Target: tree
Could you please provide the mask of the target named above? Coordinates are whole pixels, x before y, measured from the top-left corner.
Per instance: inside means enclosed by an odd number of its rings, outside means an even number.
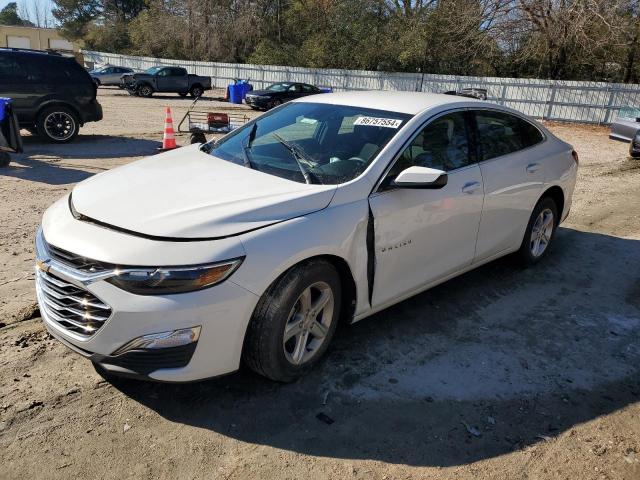
[[[0,12],[0,25],[21,26],[33,26],[33,23],[20,17],[18,11],[18,7],[16,2],[11,2],[6,5]]]

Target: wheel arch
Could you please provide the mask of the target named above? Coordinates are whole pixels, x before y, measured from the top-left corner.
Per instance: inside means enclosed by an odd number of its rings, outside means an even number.
[[[562,218],[564,210],[565,202],[565,196],[564,191],[561,187],[557,185],[553,185],[545,190],[540,197],[540,199],[547,197],[552,199],[556,205],[558,211],[558,215],[557,224],[559,224]]]
[[[336,270],[340,278],[342,290],[342,302],[339,322],[344,323],[349,323],[353,318],[357,301],[357,290],[355,278],[348,262],[343,257],[333,254],[327,253],[308,256],[293,263],[287,267],[269,283],[269,285],[262,295],[269,291],[279,280],[294,268],[309,262],[316,260],[322,260],[331,264]]]
[[[83,126],[84,124],[82,117],[80,113],[76,107],[69,103],[63,101],[57,100],[52,100],[44,102],[40,105],[37,111],[35,118],[35,122],[38,122],[41,114],[47,109],[54,107],[59,106],[67,108],[73,112],[78,122],[79,126]]]

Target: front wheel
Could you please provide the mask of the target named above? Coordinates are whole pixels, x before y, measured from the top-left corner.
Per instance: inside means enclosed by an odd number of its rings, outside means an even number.
[[[38,115],[37,124],[37,131],[39,135],[54,143],[66,143],[72,141],[77,135],[79,131],[79,122],[75,113],[70,108],[63,106],[54,106],[44,110]]]
[[[195,133],[191,134],[190,139],[190,144],[201,144],[206,143],[206,137],[203,133],[197,132],[199,133]]]
[[[557,206],[554,200],[548,197],[543,197],[536,205],[532,213],[518,254],[523,264],[528,265],[532,265],[538,263],[546,254],[555,236],[555,232],[559,223],[559,219]]]
[[[137,91],[139,96],[145,97],[148,98],[152,96],[154,92],[151,86],[145,84],[145,85],[140,86]]]
[[[11,160],[10,155],[6,152],[0,152],[0,167],[5,167],[9,165]]]
[[[339,317],[341,302],[341,283],[337,271],[330,263],[320,260],[312,260],[292,268],[273,284],[263,296],[257,306],[247,332],[243,354],[244,362],[254,371],[275,381],[290,382],[305,374],[325,353],[335,332]]]

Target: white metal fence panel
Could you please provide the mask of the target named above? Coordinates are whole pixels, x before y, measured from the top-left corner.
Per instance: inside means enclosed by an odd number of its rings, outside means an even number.
[[[552,120],[607,124],[615,119],[620,108],[627,106],[640,107],[640,84],[613,84],[598,82],[554,81],[550,80],[489,77],[470,77],[447,75],[328,69],[312,69],[299,67],[203,62],[122,55],[82,50],[86,62],[93,64],[108,64],[141,70],[160,65],[179,65],[198,75],[211,76],[213,87],[224,88],[236,78],[249,79],[257,90],[278,81],[296,81],[310,83],[323,87],[331,87],[334,91],[353,90],[388,90],[440,92],[470,87],[487,89],[489,101],[513,108],[533,117]]]

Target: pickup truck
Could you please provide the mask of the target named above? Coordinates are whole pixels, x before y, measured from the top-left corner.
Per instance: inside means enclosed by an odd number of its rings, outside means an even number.
[[[187,73],[186,69],[179,67],[152,67],[141,73],[128,73],[121,76],[122,85],[133,95],[145,97],[151,97],[154,92],[172,92],[184,97],[188,94],[195,98],[201,96],[205,90],[211,90],[211,78]]]

